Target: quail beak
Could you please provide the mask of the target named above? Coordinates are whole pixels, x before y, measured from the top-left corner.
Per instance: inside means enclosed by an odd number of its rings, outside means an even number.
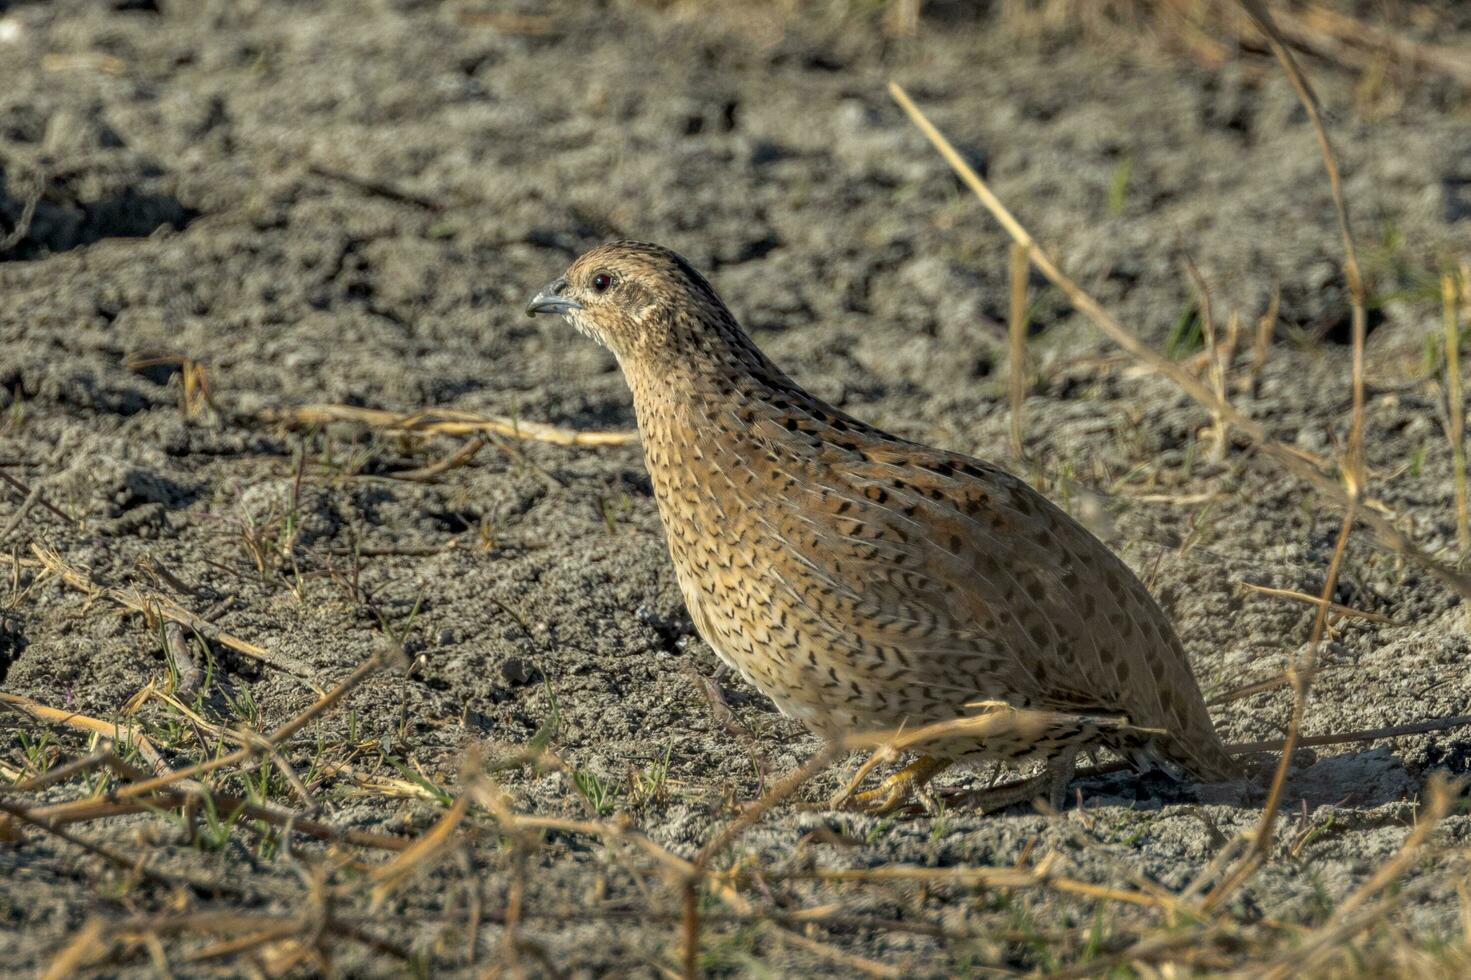
[[[548,314],[565,315],[573,311],[583,309],[582,305],[573,299],[561,295],[567,286],[566,277],[561,277],[548,284],[531,299],[526,308],[527,315]]]

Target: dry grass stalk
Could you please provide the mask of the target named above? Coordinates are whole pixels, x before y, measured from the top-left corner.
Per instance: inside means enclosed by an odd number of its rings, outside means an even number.
[[[458,450],[426,466],[416,469],[402,470],[387,474],[394,479],[417,482],[430,482],[446,472],[465,466],[471,461],[488,442],[486,438],[476,437],[467,442]]]
[[[402,660],[402,651],[385,647],[365,661],[333,689],[323,695],[309,707],[282,725],[258,744],[267,748],[276,747],[334,705],[371,675],[395,659]],[[186,780],[248,761],[262,750],[253,743],[226,755],[179,770],[174,771],[167,775],[122,787],[113,794],[114,799],[129,799],[143,796],[182,780]]]
[[[174,694],[179,697],[188,697],[199,689],[204,679],[204,672],[192,655],[190,642],[179,623],[170,621],[164,624],[163,632],[165,649],[178,679]]]
[[[218,812],[228,818],[238,811],[251,818],[325,840],[338,841],[381,850],[402,850],[411,843],[404,838],[337,828],[276,807],[255,804],[229,794],[215,793],[190,780],[180,781],[145,735],[132,726],[114,724],[75,712],[50,707],[23,696],[0,692],[0,701],[40,722],[64,726],[133,745],[154,767],[157,778],[148,781],[156,785],[160,779],[171,785],[142,796],[129,792],[130,787],[148,779],[147,775],[134,769],[110,751],[100,751],[65,764],[0,792],[21,793],[37,792],[79,773],[105,768],[131,783],[102,797],[97,797],[23,809],[27,819],[52,832],[69,824],[183,806],[208,796]],[[275,759],[274,745],[258,737],[252,740],[237,740],[248,746],[245,752],[261,752]],[[294,785],[300,795],[305,793],[297,780]]]
[[[1261,377],[1269,357],[1272,338],[1275,332],[1280,306],[1280,289],[1274,289],[1268,308],[1264,314],[1258,319],[1253,337],[1252,355],[1247,384],[1249,393],[1254,397],[1259,396]]]
[[[1287,677],[1293,692],[1292,713],[1266,803],[1257,825],[1249,834],[1249,843],[1246,852],[1229,875],[1206,897],[1204,905],[1207,910],[1217,908],[1250,879],[1267,859],[1292,757],[1300,742],[1302,726],[1311,679],[1316,670],[1317,649],[1326,627],[1329,604],[1336,585],[1347,543],[1354,522],[1355,508],[1350,506],[1343,518],[1303,663],[1288,666]]]
[[[65,949],[53,960],[42,977],[74,977],[101,966],[114,965],[126,954],[120,947],[147,945],[150,938],[183,934],[232,935],[227,939],[185,957],[185,962],[201,962],[254,949],[272,942],[292,940],[281,945],[301,948],[288,951],[296,962],[316,953],[338,936],[349,938],[377,951],[405,961],[409,953],[322,909],[314,909],[308,914],[271,914],[218,911],[198,911],[175,914],[133,916],[110,924],[95,918],[75,934]]]
[[[702,848],[693,864],[694,871],[702,872],[709,867],[712,861],[773,808],[791,796],[809,780],[824,770],[844,752],[856,746],[845,741],[829,743],[809,758],[807,762],[774,785],[761,799],[746,808],[737,819],[728,824],[720,833]]]
[[[287,940],[298,934],[301,929],[300,921],[284,920],[234,938],[217,941],[184,957],[184,962],[195,963],[235,956],[258,948],[267,944]]]
[[[606,446],[631,444],[638,441],[637,433],[630,431],[581,431],[517,419],[444,409],[428,409],[406,414],[342,405],[319,404],[267,411],[261,414],[262,421],[294,427],[308,427],[342,423],[360,424],[375,430],[406,434],[468,436],[490,433],[516,440],[545,442],[567,446]]]
[[[26,793],[37,792],[80,775],[87,774],[101,768],[107,768],[126,774],[124,778],[147,778],[143,771],[129,765],[105,745],[87,755],[55,766],[28,779],[19,778],[22,774],[18,771],[11,785],[0,791],[14,793]]]
[[[132,726],[107,722],[72,711],[54,708],[22,695],[0,691],[0,704],[8,705],[38,721],[66,726],[134,746],[146,757],[158,755],[157,750],[143,733]]]
[[[1359,907],[1390,885],[1403,873],[1434,829],[1449,813],[1461,788],[1460,781],[1452,783],[1437,775],[1432,779],[1427,788],[1423,811],[1395,857],[1381,866],[1337,907],[1334,914],[1339,919],[1348,917]]]
[[[1206,702],[1208,706],[1215,706],[1234,702],[1263,693],[1290,686],[1293,673],[1301,674],[1306,672],[1299,666],[1295,668],[1289,664],[1289,668],[1277,676],[1236,686],[1225,691],[1209,695]],[[1314,667],[1313,675],[1326,668],[1322,665]]]
[[[1065,294],[1074,307],[1092,320],[1097,327],[1143,365],[1170,380],[1209,411],[1218,413],[1230,426],[1315,489],[1344,508],[1350,506],[1350,492],[1343,484],[1323,474],[1329,462],[1315,455],[1271,439],[1263,426],[1218,397],[1209,387],[1154,350],[1116,320],[1087,293],[1057,267],[947,139],[919,109],[901,87],[891,81],[889,92],[967,185],[1015,240],[1027,247],[1033,264]],[[1383,502],[1360,496],[1357,517],[1362,520],[1382,547],[1409,559],[1434,574],[1462,596],[1471,599],[1471,577],[1422,551],[1381,512],[1391,512]],[[1362,378],[1361,363],[1356,376]]]
[[[1201,317],[1201,325],[1206,371],[1213,392],[1217,401],[1229,405],[1229,397],[1226,387],[1222,356],[1217,340],[1214,311],[1210,289],[1191,256],[1186,251],[1185,258],[1186,268],[1196,291]],[[1210,455],[1217,462],[1224,460],[1229,450],[1229,431],[1227,423],[1219,411],[1211,410],[1213,448]]]
[[[25,495],[27,501],[31,501],[49,511],[70,526],[76,526],[77,522],[71,517],[46,500],[39,487],[33,488],[17,478],[0,469],[0,480],[8,484],[13,488]],[[0,541],[6,535],[0,534]],[[7,526],[7,533],[12,529]],[[26,506],[23,504],[23,513]]]
[[[1010,392],[1010,435],[1013,457],[1019,461],[1024,459],[1023,421],[1023,406],[1026,394],[1027,278],[1030,262],[1026,247],[1019,243],[1013,243],[1010,250],[1010,295],[1008,324]]]
[[[173,354],[147,354],[134,352],[124,356],[123,367],[136,373],[158,366],[175,366],[179,369],[181,380],[181,410],[187,419],[203,414],[206,408],[219,414],[219,407],[215,401],[207,367],[201,362],[183,355]]]
[[[220,629],[162,594],[107,587],[98,583],[84,570],[67,562],[54,549],[38,544],[32,544],[31,551],[47,571],[74,588],[92,597],[103,598],[131,611],[141,614],[152,622],[169,621],[191,629],[200,636],[295,677],[320,694],[321,688],[311,679],[314,672],[309,666],[291,657],[273,652]]]
[[[783,943],[805,951],[824,960],[829,961],[856,973],[876,978],[901,978],[906,974],[899,968],[840,950],[768,921],[764,927],[763,932]]]
[[[1316,95],[1274,22],[1264,0],[1240,0],[1244,9],[1263,33],[1308,115],[1317,139],[1330,190],[1344,254],[1343,270],[1351,302],[1352,379],[1353,406],[1347,458],[1349,493],[1355,496],[1363,491],[1362,433],[1364,409],[1364,352],[1367,329],[1366,296],[1346,200],[1344,196],[1337,161]]]
[[[95,856],[101,858],[114,866],[139,877],[169,888],[177,888],[191,883],[184,877],[158,871],[146,865],[144,857],[140,855],[129,857],[111,849],[76,836],[64,828],[50,826],[34,817],[23,807],[0,798],[0,813],[5,813],[19,821],[42,830]]]
[[[1235,427],[1262,445],[1273,443],[1263,426],[1216,397],[1215,393],[1187,371],[1150,347],[1105,310],[1095,299],[1063,272],[1011,213],[974,169],[914,103],[902,87],[892,81],[889,86],[890,94],[946,161],[1016,242],[1027,251],[1031,263],[1068,298],[1069,302],[1092,321],[1101,331],[1138,361],[1156,373],[1169,379],[1208,410],[1219,413]],[[1298,459],[1318,468],[1326,468],[1328,461],[1310,453],[1291,450]]]
[[[1307,50],[1321,53],[1346,65],[1364,70],[1373,69],[1385,57],[1421,70],[1442,74],[1465,86],[1471,86],[1471,54],[1464,50],[1416,41],[1336,10],[1317,5],[1308,5],[1298,11],[1283,9],[1275,15],[1283,31],[1294,44]]]
[[[1208,948],[1226,933],[1220,926],[1151,935],[1144,937],[1118,953],[1050,973],[1051,980],[1071,980],[1075,978],[1109,976],[1111,970],[1124,965],[1135,967],[1139,975],[1149,977],[1171,977],[1182,975],[1173,966],[1173,960],[1162,960],[1170,965],[1167,972],[1156,970],[1146,972],[1139,968],[1162,959],[1162,954],[1174,953],[1182,947]]]
[[[1004,702],[976,702],[966,706],[984,709],[975,714],[913,728],[879,733],[857,733],[843,738],[841,746],[848,749],[881,749],[893,753],[917,751],[928,745],[952,739],[982,742],[1002,734],[1021,732],[1038,735],[1053,728],[1072,724],[1097,726],[1100,730],[1115,731],[1153,732],[1157,730],[1130,725],[1123,716],[1113,717],[1016,708]]]
[[[375,869],[368,876],[374,883],[370,907],[375,910],[402,885],[416,875],[429,869],[446,850],[451,842],[451,836],[466,816],[469,802],[469,796],[461,794],[431,829],[423,833],[390,862]]]
[[[1040,812],[1053,818],[1053,826],[1108,866],[1112,872],[1133,885],[1139,895],[1153,897],[1160,907],[1166,910],[1167,921],[1177,925],[1181,919],[1182,900],[1170,889],[1118,857],[1111,848],[1092,834],[1094,826],[1091,815],[1087,814],[1080,805],[1076,813],[1077,820],[1067,819],[1043,800],[1035,803]]]
[[[515,814],[510,816],[497,815],[503,824],[525,830],[552,830],[595,837],[606,841],[627,842],[657,862],[663,872],[677,876],[690,874],[694,869],[693,864],[667,850],[634,828],[615,821],[586,821],[531,815]]]
[[[682,918],[680,960],[684,976],[690,980],[698,977],[698,955],[701,926],[698,901],[701,886],[712,861],[774,807],[792,795],[811,778],[826,769],[843,752],[844,746],[830,741],[803,765],[782,779],[759,800],[749,807],[701,849],[681,883]]]
[[[1241,0],[1243,7],[1265,35],[1313,125],[1327,176],[1344,249],[1343,270],[1350,292],[1352,331],[1352,409],[1349,438],[1342,464],[1346,507],[1315,618],[1304,664],[1290,666],[1288,674],[1294,697],[1290,723],[1264,810],[1245,854],[1222,882],[1205,898],[1205,908],[1216,908],[1248,880],[1267,858],[1293,752],[1297,746],[1318,648],[1327,624],[1327,617],[1364,487],[1363,421],[1364,417],[1364,350],[1366,335],[1366,315],[1364,289],[1357,259],[1357,253],[1334,152],[1311,85],[1286,46],[1262,0]]]
[[[1427,787],[1425,810],[1395,856],[1383,864],[1336,908],[1330,920],[1297,947],[1260,975],[1268,980],[1281,980],[1298,971],[1316,972],[1314,967],[1344,953],[1343,946],[1352,936],[1369,928],[1406,899],[1404,894],[1391,896],[1360,915],[1354,914],[1371,899],[1394,883],[1420,854],[1429,836],[1451,810],[1461,786],[1436,777]]]
[[[761,870],[758,876],[769,882],[806,880],[849,883],[862,882],[910,883],[1015,889],[1046,887],[1056,891],[1172,912],[1179,906],[1172,898],[1163,898],[1144,892],[1102,886],[1058,874],[1056,870],[1063,859],[1057,852],[1050,852],[1035,864],[991,868],[975,867],[936,868],[897,864],[869,868],[829,869],[822,868],[787,871]],[[755,872],[739,871],[733,876],[738,880],[754,879]]]
[[[1359,743],[1471,727],[1471,715],[1454,715],[1399,725],[1310,736],[1300,735],[1295,742],[1298,748]],[[1235,756],[1269,753],[1280,753],[1286,745],[1285,738],[1243,743],[1228,743],[1225,747],[1228,754]],[[1080,780],[1132,769],[1131,765],[1120,760],[1088,767],[1079,767],[1075,777]],[[1017,785],[1021,785],[1022,781],[1014,781],[990,787],[996,791],[1005,790]]]
[[[1306,747],[1347,744],[1442,731],[1471,726],[1471,715],[1456,715],[1381,728],[1333,733],[1315,736],[1299,736],[1296,740],[1297,746]],[[1285,745],[1284,739],[1247,743],[1235,743],[1227,745],[1227,751],[1233,755],[1281,751]]]
[[[1466,463],[1464,433],[1464,405],[1459,363],[1459,322],[1457,306],[1457,290],[1453,275],[1447,274],[1442,277],[1442,292],[1444,315],[1445,368],[1448,406],[1448,436],[1451,450],[1457,534],[1457,539],[1463,554],[1471,548],[1471,516],[1468,511]]]
[[[33,807],[25,810],[26,815],[43,828],[53,832],[72,824],[135,814],[174,809],[200,803],[207,794],[223,821],[238,815],[321,840],[398,853],[412,844],[409,838],[342,828],[307,818],[296,812],[249,802],[237,796],[185,786],[169,787],[136,800],[120,802],[89,798],[45,807]]]
[[[64,980],[81,975],[84,967],[104,945],[102,941],[105,927],[105,921],[94,916],[76,933],[69,944],[55,956],[40,975],[41,980]]]
[[[1290,599],[1319,606],[1324,605],[1324,600],[1320,597],[1294,590],[1277,588],[1250,582],[1243,581],[1238,584],[1244,589],[1271,596]],[[1330,601],[1327,605],[1330,611],[1344,617],[1351,617],[1391,626],[1403,625],[1390,617],[1377,613],[1360,610]]]
[[[472,758],[465,767],[471,774],[468,783],[468,795],[490,811],[516,846],[513,861],[524,870],[523,857],[541,831],[549,829],[592,836],[606,841],[628,842],[655,860],[662,873],[676,882],[680,892],[682,909],[678,959],[685,977],[698,977],[698,954],[701,925],[698,904],[701,886],[706,880],[706,867],[679,857],[623,823],[607,821],[580,821],[522,815],[514,812],[504,791],[483,774],[478,759]],[[519,887],[515,881],[502,923],[506,930],[505,950],[513,959],[517,954],[515,932],[522,914],[521,906],[524,883]],[[708,846],[703,853],[713,853]]]

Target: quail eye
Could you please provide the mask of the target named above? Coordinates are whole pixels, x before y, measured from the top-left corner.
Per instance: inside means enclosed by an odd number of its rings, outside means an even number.
[[[591,280],[592,289],[597,293],[604,293],[609,289],[612,283],[612,276],[604,272],[599,272],[594,275]]]

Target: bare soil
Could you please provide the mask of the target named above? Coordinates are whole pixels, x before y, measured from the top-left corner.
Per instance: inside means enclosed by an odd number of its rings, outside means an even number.
[[[56,708],[144,727],[176,768],[234,747],[157,696],[174,684],[157,623],[42,574],[31,548],[42,544],[104,586],[165,595],[331,687],[386,642],[402,645],[411,668],[378,672],[282,750],[332,825],[401,836],[424,832],[462,787],[467,749],[500,760],[536,739],[564,764],[497,771],[516,811],[577,819],[624,817],[655,841],[688,858],[734,813],[820,746],[718,663],[682,610],[638,448],[504,441],[422,483],[393,478],[458,448],[340,423],[294,431],[261,416],[316,402],[390,409],[450,408],[596,431],[633,428],[628,396],[611,357],[559,325],[524,317],[525,299],[585,248],[617,236],[667,243],[704,270],[763,347],[804,384],[856,415],[911,437],[1009,464],[1096,528],[1142,575],[1177,623],[1208,696],[1277,677],[1310,636],[1312,605],[1243,589],[1244,581],[1314,594],[1321,590],[1342,514],[1240,441],[1217,458],[1205,414],[1166,381],[1131,366],[1040,280],[1033,282],[1025,461],[1007,448],[1007,241],[883,92],[890,77],[903,83],[1070,272],[1135,331],[1188,360],[1199,347],[1200,310],[1185,257],[1208,284],[1216,329],[1239,314],[1244,338],[1231,375],[1246,380],[1257,320],[1281,297],[1261,383],[1231,396],[1284,442],[1328,456],[1346,439],[1349,397],[1348,303],[1329,192],[1308,118],[1273,62],[1253,52],[1208,68],[1153,42],[1121,43],[943,7],[903,39],[868,18],[714,16],[695,8],[559,2],[516,10],[415,2],[92,3],[0,5],[0,239],[44,179],[28,232],[0,256],[0,470],[45,494],[10,528],[26,494],[0,486],[0,689]],[[1120,951],[1139,933],[1108,906],[1033,890],[891,884],[847,888],[781,877],[810,869],[1005,867],[1055,850],[1072,879],[1125,888],[1133,871],[1179,890],[1260,813],[1275,756],[1258,756],[1241,782],[1198,787],[1129,774],[1084,779],[1067,814],[923,812],[888,820],[815,808],[859,763],[846,759],[753,827],[720,863],[771,874],[736,886],[753,911],[708,898],[701,961],[715,975],[852,975],[856,955],[920,976],[1050,968]],[[84,925],[197,910],[314,915],[312,867],[345,917],[437,976],[511,961],[503,928],[521,854],[477,806],[440,859],[374,906],[368,868],[389,857],[252,823],[192,833],[176,811],[71,824],[71,833],[194,882],[181,890],[153,883],[33,826],[0,843],[0,965],[30,972],[55,957]],[[1425,551],[1456,561],[1455,513],[1440,364],[1440,272],[1471,255],[1471,132],[1465,92],[1432,74],[1379,81],[1308,58],[1336,139],[1371,293],[1366,440],[1372,491]],[[1305,751],[1294,760],[1269,862],[1228,905],[1233,922],[1316,927],[1405,840],[1433,774],[1467,772],[1471,733],[1462,729]],[[1441,582],[1358,534],[1351,538],[1335,601],[1374,617],[1335,617],[1305,719],[1308,735],[1471,714],[1466,607]],[[635,852],[571,832],[548,832],[526,860],[516,957],[529,975],[656,975],[677,968],[679,900]],[[270,731],[316,699],[304,679],[210,641],[208,684],[185,705],[218,731]],[[1459,936],[1461,909],[1445,851],[1471,844],[1464,799],[1406,871],[1397,929],[1423,948]],[[9,784],[91,751],[87,735],[12,713],[0,720],[0,782]],[[1281,738],[1292,700],[1281,686],[1213,709],[1231,742]],[[281,946],[190,962],[212,939],[186,929],[158,937],[175,973],[240,972]],[[357,976],[401,973],[394,954],[343,937],[331,967]],[[302,798],[270,766],[217,784],[302,810]],[[836,902],[848,920],[774,933],[751,919]],[[116,941],[110,975],[157,972],[145,942]],[[1471,20],[1446,6],[1436,43],[1471,46]],[[204,365],[212,400],[185,399],[185,361]],[[39,793],[52,804],[100,789],[96,774]]]

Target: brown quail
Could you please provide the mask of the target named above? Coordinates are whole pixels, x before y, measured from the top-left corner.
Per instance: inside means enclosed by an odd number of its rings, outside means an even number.
[[[1025,482],[989,463],[904,440],[859,421],[806,392],[757,349],[704,278],[676,253],[648,243],[615,242],[589,251],[530,301],[527,312],[557,314],[614,353],[632,392],[645,458],[683,596],[699,633],[722,659],[790,715],[825,737],[900,730],[892,745],[926,755],[859,801],[886,809],[955,761],[1044,759],[1044,773],[1012,798],[991,801],[992,808],[1047,791],[1059,803],[1079,749],[1102,745],[1143,767],[1213,780],[1234,773],[1170,621],[1131,570],[1095,537]]]

